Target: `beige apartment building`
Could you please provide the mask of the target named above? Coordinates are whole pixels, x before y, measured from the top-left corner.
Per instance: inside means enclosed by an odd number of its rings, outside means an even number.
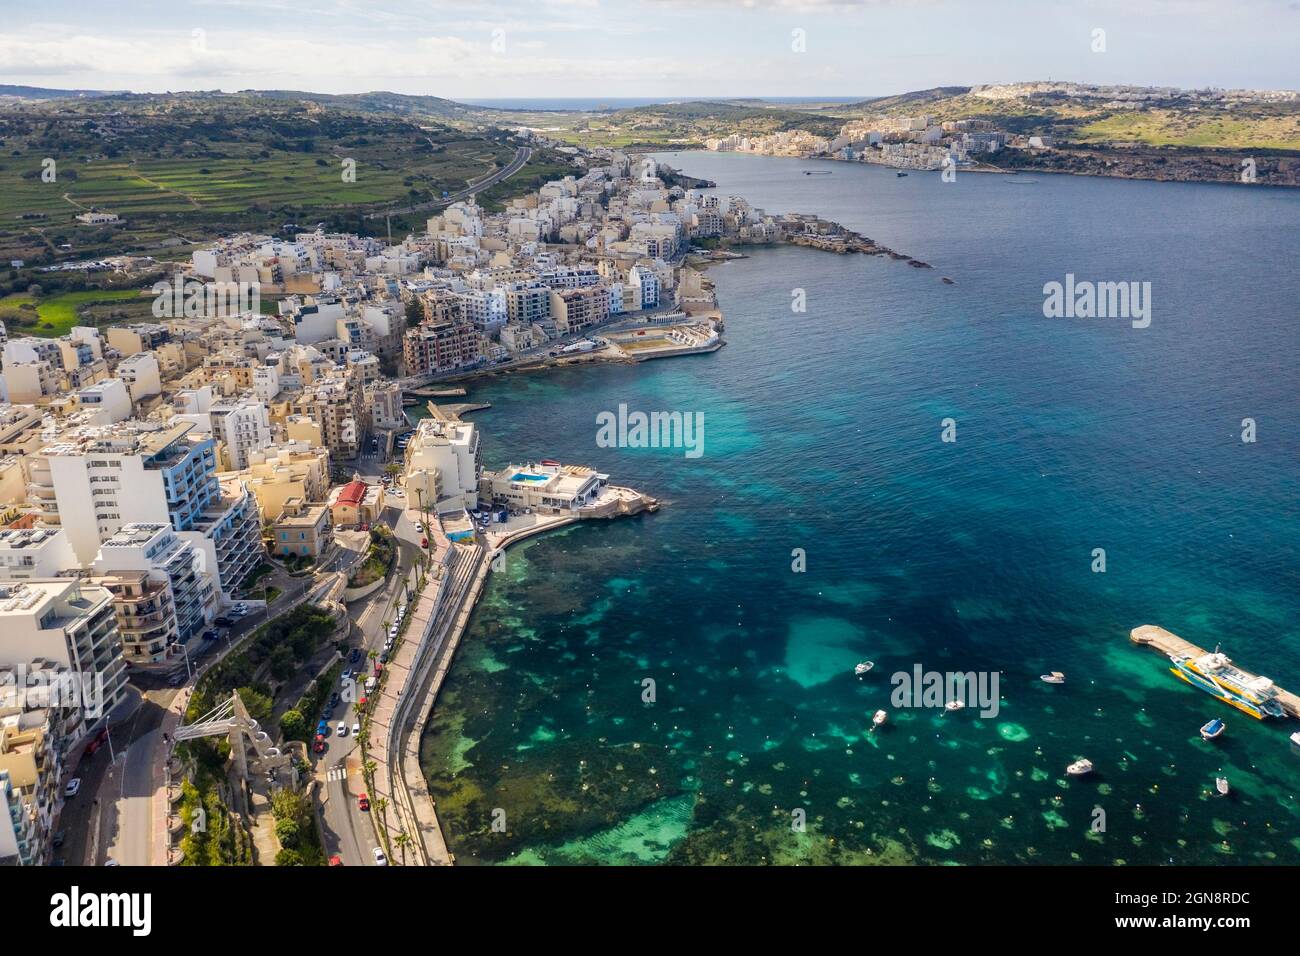
[[[298,499],[290,499],[272,526],[273,550],[276,555],[284,557],[288,556],[318,558],[327,550],[333,540],[333,528],[330,509],[326,503],[310,504]]]

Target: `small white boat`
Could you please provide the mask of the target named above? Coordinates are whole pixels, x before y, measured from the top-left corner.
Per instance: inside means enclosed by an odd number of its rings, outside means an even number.
[[[1088,774],[1092,772],[1094,768],[1092,762],[1086,758],[1082,758],[1068,765],[1066,769],[1067,774],[1073,776],[1080,776]]]
[[[874,667],[874,662],[870,661],[864,661],[857,664],[854,669],[854,673],[859,676],[868,672]]]
[[[1296,732],[1291,735],[1289,739],[1290,739],[1291,743],[1300,746],[1300,732]]]
[[[1053,684],[1063,684],[1066,678],[1062,672],[1054,671],[1048,674],[1040,675],[1040,680],[1046,683]]]
[[[1216,779],[1215,784],[1217,792],[1222,796],[1226,796],[1230,791],[1229,783],[1227,778],[1219,775]]]
[[[872,719],[873,729],[882,725],[887,721],[887,712],[882,709],[876,711]]]
[[[946,711],[953,712],[957,711],[965,707],[965,703],[958,699],[948,701],[944,706]]]
[[[1203,739],[1208,741],[1216,738],[1222,734],[1226,728],[1225,722],[1218,718],[1214,718],[1200,728],[1200,735]]]

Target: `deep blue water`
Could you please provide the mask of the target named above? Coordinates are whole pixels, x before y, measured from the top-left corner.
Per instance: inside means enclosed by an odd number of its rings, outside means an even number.
[[[542,456],[589,463],[668,502],[658,515],[578,527],[513,548],[475,615],[426,737],[424,760],[451,845],[462,862],[956,862],[1300,863],[1300,759],[1285,739],[1298,725],[1257,722],[1176,681],[1159,655],[1126,640],[1134,625],[1156,623],[1300,691],[1300,368],[1299,192],[1047,176],[1013,186],[997,176],[961,173],[956,183],[867,166],[828,163],[832,176],[800,176],[806,162],[729,154],[681,153],[664,159],[773,211],[819,212],[935,267],[783,247],[710,268],[727,321],[727,347],[709,356],[505,377],[474,386],[489,466]],[[999,673],[1002,700],[997,717],[892,707],[890,676],[915,667]],[[1119,319],[1044,319],[1042,285],[1070,272],[1080,279],[1151,281],[1154,317],[1146,330]],[[704,413],[705,454],[686,460],[681,450],[597,448],[596,414],[619,407]],[[1196,728],[1215,715],[1229,726],[1218,743],[1201,742]],[[1091,778],[1067,779],[1063,767],[1084,755],[1098,767]],[[1231,779],[1231,797],[1209,796],[1217,773]],[[1257,421],[1258,442],[1240,441],[1244,417]],[[942,419],[956,420],[957,442],[940,442]],[[1045,670],[1065,671],[1064,686],[1037,681]],[[1093,548],[1105,548],[1106,573],[1092,572]],[[877,707],[890,713],[882,731],[867,730]],[[805,291],[807,313],[791,312],[794,289]],[[493,810],[505,811],[506,833],[491,830]],[[865,658],[876,665],[862,680],[851,669]],[[806,571],[791,570],[794,549],[806,553]],[[645,679],[655,680],[656,701],[642,702]]]

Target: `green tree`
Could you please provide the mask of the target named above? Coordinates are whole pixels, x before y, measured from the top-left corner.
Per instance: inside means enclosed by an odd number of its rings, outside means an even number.
[[[286,739],[308,741],[308,725],[305,717],[298,709],[292,709],[287,711],[282,715],[280,725],[282,734]]]

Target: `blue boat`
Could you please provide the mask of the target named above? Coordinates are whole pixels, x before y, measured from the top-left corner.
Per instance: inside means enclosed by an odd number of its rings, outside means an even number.
[[[1210,721],[1201,727],[1200,732],[1202,738],[1208,741],[1216,738],[1222,734],[1226,728],[1225,724],[1220,718],[1215,718]]]

